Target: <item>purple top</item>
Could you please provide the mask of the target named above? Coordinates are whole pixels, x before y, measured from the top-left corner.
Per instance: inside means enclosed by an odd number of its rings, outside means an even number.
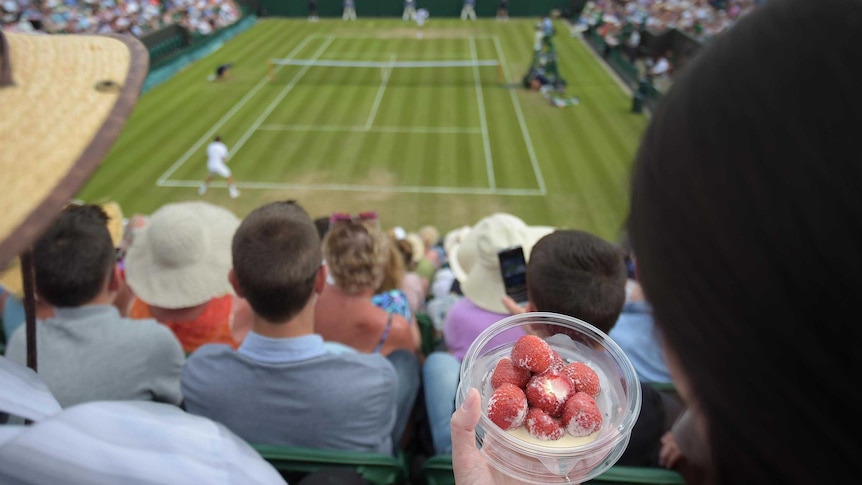
[[[483,330],[510,314],[502,314],[488,311],[477,306],[466,297],[460,299],[451,306],[446,315],[443,327],[444,339],[449,350],[460,362],[473,342]],[[490,346],[516,341],[520,336],[525,334],[522,329],[518,327],[506,331],[498,335],[491,340]]]

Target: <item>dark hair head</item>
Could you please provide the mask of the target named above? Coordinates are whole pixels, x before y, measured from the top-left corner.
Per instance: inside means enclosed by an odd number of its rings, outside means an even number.
[[[58,219],[36,242],[33,249],[34,270],[36,287],[39,296],[54,307],[77,307],[90,302],[100,294],[116,262],[116,251],[107,227],[109,217],[99,205],[69,205],[60,214]]]
[[[614,326],[625,302],[626,269],[623,252],[615,245],[586,232],[577,230],[557,230],[543,237],[532,248],[527,266],[527,283],[529,298],[538,311],[556,312],[586,321],[606,333]]]
[[[214,141],[217,142],[221,141],[221,137],[217,135],[216,137],[215,135]]]
[[[300,312],[306,305],[313,293],[315,277],[322,264],[322,256],[319,237],[311,218],[300,205],[292,201],[270,203],[256,209],[244,218],[234,236],[232,245],[233,267],[239,286],[254,312],[272,324],[285,322]]]
[[[859,326],[831,315],[854,315],[862,256],[862,145],[858,136],[862,120],[862,53],[856,44],[862,27],[862,2],[785,0],[770,2],[741,19],[729,32],[716,36],[680,74],[656,111],[640,146],[633,178],[629,231],[637,258],[638,276],[671,353],[676,356],[707,425],[716,481],[720,483],[827,483],[859,469],[858,439],[846,423],[862,406],[862,394],[847,373],[859,367],[857,344],[862,340]],[[799,442],[810,435],[816,442]]]
[[[314,219],[314,223],[318,232],[321,241],[322,241],[329,229],[330,225],[330,216],[321,216]]]

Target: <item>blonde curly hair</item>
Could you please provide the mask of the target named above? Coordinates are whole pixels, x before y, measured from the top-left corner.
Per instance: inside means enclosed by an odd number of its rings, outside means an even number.
[[[330,273],[338,286],[347,294],[354,295],[366,289],[376,290],[383,280],[385,267],[390,254],[389,238],[382,232],[376,222],[368,222],[347,220],[335,222],[329,230],[323,240],[323,253]]]

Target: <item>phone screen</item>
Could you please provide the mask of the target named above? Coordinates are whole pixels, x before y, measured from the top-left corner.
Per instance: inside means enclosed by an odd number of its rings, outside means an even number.
[[[520,304],[527,303],[526,267],[526,263],[522,247],[520,245],[502,250],[498,254],[502,278],[507,295]]]

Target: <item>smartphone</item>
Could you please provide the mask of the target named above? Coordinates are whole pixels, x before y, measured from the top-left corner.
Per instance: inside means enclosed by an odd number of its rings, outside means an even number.
[[[523,250],[521,246],[515,246],[498,251],[498,256],[501,273],[506,293],[510,297],[519,304],[524,305],[527,301],[526,268],[526,263]]]

